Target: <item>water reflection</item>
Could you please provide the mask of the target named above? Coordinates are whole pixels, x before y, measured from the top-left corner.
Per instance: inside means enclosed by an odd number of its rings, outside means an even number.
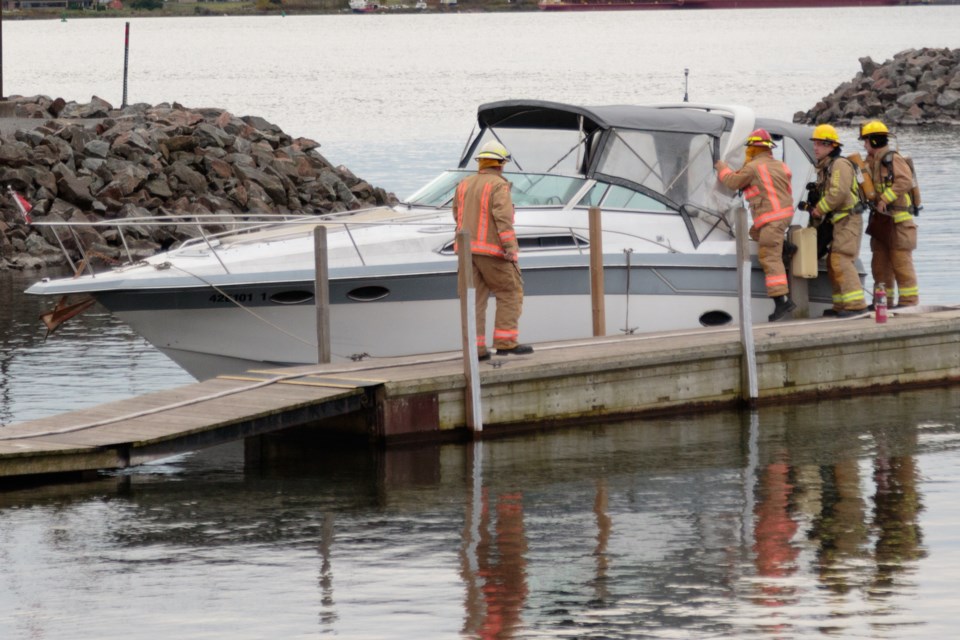
[[[792,498],[795,486],[791,478],[792,469],[786,457],[786,452],[778,452],[776,461],[768,464],[760,471],[753,546],[756,573],[762,579],[759,583],[759,592],[755,597],[755,603],[770,607],[781,606],[791,603],[796,590],[789,583],[780,579],[793,575],[797,569],[796,560],[800,549],[792,543],[799,526],[795,516]]]
[[[617,629],[644,628],[661,632],[678,627],[705,632],[789,636],[811,623],[803,618],[813,596],[807,576],[814,577],[827,598],[816,615],[830,621],[819,626],[822,632],[842,632],[872,616],[891,616],[897,611],[869,602],[891,597],[899,601],[911,595],[918,585],[898,579],[916,569],[916,562],[925,556],[919,518],[921,506],[916,459],[919,427],[875,424],[866,429],[850,428],[848,415],[831,424],[822,411],[795,408],[769,413],[771,429],[764,431],[763,452],[759,451],[760,420],[756,413],[743,421],[748,451],[742,451],[751,508],[745,514],[750,538],[732,546],[749,546],[752,569],[738,573],[737,553],[728,554],[719,585],[709,585],[710,567],[700,567],[669,548],[660,585],[645,589],[628,578],[637,559],[610,551],[610,542],[621,524],[635,521],[630,513],[611,513],[609,479],[605,474],[594,478],[592,503],[594,576],[584,581],[591,586],[593,597],[580,604],[595,611],[570,620],[570,608],[541,600],[548,593],[530,593],[527,547],[541,542],[534,532],[530,544],[523,516],[523,492],[499,492],[492,498],[490,486],[474,477],[470,502],[465,511],[460,567],[466,593],[463,634],[479,638],[510,638],[518,628],[576,629],[575,635],[619,637]],[[690,511],[685,516],[699,522],[688,542],[690,559],[710,547],[720,530],[736,530],[721,525],[711,535],[701,513]],[[793,422],[787,439],[785,426],[806,413],[821,418],[811,429]],[[483,445],[476,443],[469,463],[475,475]],[[689,601],[705,606],[677,607],[677,591],[685,591]],[[902,622],[886,622],[894,638],[903,633]],[[682,574],[695,575],[700,584],[679,586]],[[656,536],[655,530],[630,530],[637,537]],[[541,566],[530,570],[534,583],[540,583]],[[720,512],[720,521],[734,517],[734,511]],[[624,587],[641,588],[624,599]],[[496,504],[496,524],[491,523],[492,502]],[[861,475],[861,466],[872,468],[872,474]],[[517,623],[527,602],[523,625]],[[715,586],[726,596],[718,599]]]
[[[914,566],[916,560],[925,556],[926,552],[921,546],[922,536],[918,516],[922,507],[917,486],[916,460],[911,454],[883,453],[874,459],[874,478],[875,486],[872,528],[876,531],[875,553],[876,569],[869,591],[871,597],[880,598],[896,593],[895,580],[898,574]]]
[[[346,451],[277,438],[267,439],[259,463],[244,459],[242,447],[224,447],[87,484],[0,493],[0,556],[6,575],[0,586],[1,637],[71,638],[65,619],[82,620],[91,637],[122,638],[123,616],[91,617],[81,585],[97,583],[102,593],[125,592],[125,612],[148,630],[141,637],[293,637],[316,633],[350,638],[681,637],[794,637],[817,627],[821,633],[897,638],[933,628],[938,622],[912,614],[934,575],[958,575],[960,567],[939,563],[923,568],[923,560],[947,549],[925,546],[923,497],[932,469],[958,461],[960,435],[955,421],[960,391],[944,390],[761,410],[753,415],[734,414],[611,425],[472,444],[389,451]],[[156,598],[175,591],[178,622],[155,606]],[[63,614],[41,617],[36,603],[56,600]],[[942,522],[957,518],[955,511],[935,515]],[[266,606],[271,614],[264,620],[254,614]]]
[[[526,577],[526,560],[527,544],[524,528],[522,491],[502,493],[493,498],[494,507],[492,515],[489,491],[476,481],[480,479],[483,443],[474,443],[470,454],[471,474],[474,480],[465,519],[461,559],[461,572],[465,585],[465,618],[462,632],[468,636],[489,639],[512,638],[520,625],[522,612],[528,592]]]

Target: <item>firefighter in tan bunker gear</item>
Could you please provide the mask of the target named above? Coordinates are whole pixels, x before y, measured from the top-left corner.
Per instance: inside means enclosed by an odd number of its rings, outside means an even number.
[[[910,193],[913,186],[913,174],[906,160],[899,153],[888,148],[889,130],[881,121],[869,121],[861,127],[860,137],[867,153],[867,170],[875,185],[876,197],[873,203],[867,233],[871,238],[872,261],[871,266],[874,284],[884,283],[892,300],[895,283],[898,292],[897,307],[916,306],[919,302],[919,289],[912,254],[917,245],[917,226],[913,218],[913,203]]]
[[[460,182],[455,191],[453,213],[458,232],[462,229],[469,231],[473,276],[476,292],[476,336],[479,359],[486,360],[491,356],[486,343],[486,313],[489,296],[493,294],[496,299],[496,308],[493,347],[497,349],[497,355],[533,353],[532,347],[518,343],[518,323],[522,308],[523,284],[518,265],[519,247],[514,229],[514,207],[510,193],[511,185],[502,175],[503,167],[510,159],[510,154],[503,145],[495,141],[490,141],[482,146],[477,156],[478,173]],[[464,247],[457,247],[458,253]]]
[[[728,188],[741,191],[749,204],[753,220],[749,236],[759,243],[758,257],[764,272],[767,293],[775,302],[774,312],[768,317],[771,322],[779,320],[795,309],[796,305],[789,297],[788,282],[783,257],[783,246],[785,233],[791,222],[794,211],[791,182],[791,172],[786,164],[774,158],[771,151],[776,146],[767,130],[757,129],[748,136],[746,143],[746,160],[740,171],[734,171],[722,160],[715,164],[719,181]]]
[[[827,123],[815,127],[812,137],[817,165],[817,192],[821,197],[809,213],[816,219],[832,222],[833,232],[827,259],[827,268],[832,287],[833,309],[824,311],[824,315],[846,317],[857,315],[868,307],[855,262],[859,254],[863,229],[862,213],[864,205],[860,202],[859,187],[853,162],[841,156],[841,144],[836,129]]]

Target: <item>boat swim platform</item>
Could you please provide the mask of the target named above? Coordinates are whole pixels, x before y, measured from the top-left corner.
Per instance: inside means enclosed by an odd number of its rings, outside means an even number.
[[[0,428],[0,481],[22,476],[116,470],[236,440],[245,440],[249,452],[261,438],[282,432],[320,437],[342,429],[378,445],[459,440],[634,417],[698,412],[743,406],[742,349],[738,327],[602,337],[535,345],[535,353],[524,356],[495,356],[480,364],[482,432],[466,429],[464,362],[460,352],[368,359],[358,362],[257,369]],[[960,307],[921,307],[892,312],[887,324],[876,324],[872,316],[838,319],[797,320],[757,326],[754,330],[758,405],[947,385],[960,381]]]

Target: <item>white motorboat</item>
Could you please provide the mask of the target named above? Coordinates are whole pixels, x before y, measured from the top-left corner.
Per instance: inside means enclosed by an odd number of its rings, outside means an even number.
[[[739,195],[718,187],[713,163],[720,158],[742,163],[742,144],[749,132],[762,125],[778,140],[777,155],[792,167],[795,205],[814,176],[809,127],[755,117],[751,109],[691,104],[587,107],[532,100],[512,100],[482,105],[478,112],[479,132],[469,141],[457,168],[443,173],[399,206],[285,220],[237,232],[204,235],[169,251],[96,273],[37,282],[26,293],[51,296],[90,295],[199,380],[221,373],[272,364],[307,364],[317,360],[314,229],[320,223],[328,228],[329,314],[332,358],[385,357],[460,349],[460,323],[450,202],[457,182],[475,171],[475,149],[492,138],[501,141],[514,155],[505,175],[512,182],[525,291],[520,340],[527,343],[592,336],[589,263],[588,208],[601,208],[607,335],[738,323],[737,264],[732,211],[743,204]],[[754,257],[751,280],[754,318],[765,320],[774,305],[765,295],[762,272]],[[809,282],[810,312],[817,315],[831,303],[830,285],[823,273]],[[144,224],[143,220],[113,221],[92,224]],[[799,213],[794,223],[805,223],[805,214]]]

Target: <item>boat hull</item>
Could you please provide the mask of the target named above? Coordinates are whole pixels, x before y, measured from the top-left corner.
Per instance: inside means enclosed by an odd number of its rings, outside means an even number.
[[[274,304],[269,301],[280,291],[313,292],[313,282],[307,280],[278,284],[249,284],[221,287],[218,294],[204,288],[99,292],[95,296],[99,302],[198,380],[264,366],[309,364],[317,362],[316,308],[312,297],[297,303]],[[384,277],[330,279],[330,350],[335,360],[403,356],[461,349],[460,311],[454,271]],[[605,298],[606,336],[719,326],[735,326],[739,321],[736,266],[732,257],[713,257],[711,266],[689,261],[643,264],[641,258],[629,271],[621,265],[605,269]],[[520,327],[522,341],[530,343],[586,338],[592,336],[592,310],[588,266],[582,263],[527,268],[524,273],[526,293]],[[755,266],[752,276],[754,322],[765,322],[773,306],[764,293],[762,271]],[[830,305],[830,285],[824,276],[811,282],[811,312],[818,314]],[[492,299],[488,309],[487,334],[492,333],[495,304]],[[387,295],[356,299],[359,292],[386,291]]]

